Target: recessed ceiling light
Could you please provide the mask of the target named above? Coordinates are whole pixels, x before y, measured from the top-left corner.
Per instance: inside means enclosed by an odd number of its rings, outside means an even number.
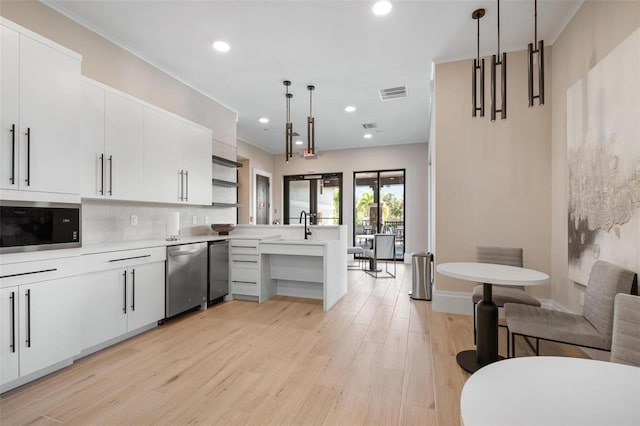
[[[216,41],[213,43],[213,47],[216,51],[223,52],[227,52],[231,49],[230,48],[229,44],[223,41]]]
[[[295,141],[295,144],[298,145],[302,145],[303,143],[303,141],[299,140]]]
[[[372,134],[368,133],[366,134],[364,134],[364,138],[367,139],[368,139],[372,138]]]
[[[269,119],[265,117],[260,117],[258,121],[261,123],[268,123],[269,121]]]
[[[345,111],[348,112],[354,112],[356,109],[356,107],[352,106],[347,106],[346,108],[345,106]]]
[[[373,7],[373,13],[380,16],[388,14],[391,10],[392,9],[392,5],[390,1],[386,0],[382,0],[376,2]]]

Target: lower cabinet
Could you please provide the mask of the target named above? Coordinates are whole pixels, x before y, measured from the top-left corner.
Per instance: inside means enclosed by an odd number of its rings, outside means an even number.
[[[82,351],[154,323],[164,318],[165,278],[165,248],[146,249],[83,256],[86,267],[81,277],[85,302],[84,307],[82,329]]]
[[[81,345],[80,320],[80,310],[81,302],[79,280],[78,276],[67,277],[7,287],[0,289],[0,341],[1,345],[0,356],[0,384],[4,385],[72,358],[79,354]],[[3,386],[2,391],[10,389]]]
[[[260,293],[259,285],[260,281],[260,269],[259,240],[248,240],[232,239],[230,245],[230,259],[231,263],[230,270],[230,294],[237,296],[244,296],[259,297]]]

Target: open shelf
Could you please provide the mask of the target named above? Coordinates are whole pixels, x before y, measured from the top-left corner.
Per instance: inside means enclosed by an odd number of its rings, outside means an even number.
[[[242,187],[242,184],[236,182],[228,181],[220,179],[215,179],[215,177],[212,181],[213,185],[217,186],[226,187],[235,187],[237,188]]]
[[[242,164],[235,161],[213,155],[212,158],[213,163],[228,167],[236,168],[240,168],[244,166]]]
[[[242,205],[238,203],[231,203],[217,202],[213,202],[212,205],[214,207],[242,207]]]

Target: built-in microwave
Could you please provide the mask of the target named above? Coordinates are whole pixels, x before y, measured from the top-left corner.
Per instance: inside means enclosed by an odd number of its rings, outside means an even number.
[[[0,253],[9,253],[79,247],[81,246],[81,204],[0,201]]]

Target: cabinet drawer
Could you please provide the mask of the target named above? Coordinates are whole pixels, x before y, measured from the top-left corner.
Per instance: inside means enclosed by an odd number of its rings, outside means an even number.
[[[127,250],[85,255],[81,256],[83,273],[87,273],[117,268],[128,267],[134,265],[139,265],[166,260],[166,247],[151,247],[153,248]]]
[[[253,283],[247,283],[231,282],[231,293],[234,294],[239,295],[258,296],[258,288],[257,284]]]
[[[22,262],[2,265],[2,269],[0,277],[0,287],[5,287],[24,284],[51,280],[79,274],[81,268],[78,267],[80,256],[75,257],[52,259],[29,262]]]
[[[258,255],[258,246],[231,246],[231,253],[232,255],[236,254],[257,255]]]
[[[258,261],[259,257],[256,255],[248,255],[236,254],[231,256],[231,263],[232,267],[249,268],[254,268],[254,269],[258,267]]]
[[[259,273],[259,269],[255,269],[239,268],[234,266],[231,270],[231,280],[235,282],[246,282],[253,283],[258,282]]]

